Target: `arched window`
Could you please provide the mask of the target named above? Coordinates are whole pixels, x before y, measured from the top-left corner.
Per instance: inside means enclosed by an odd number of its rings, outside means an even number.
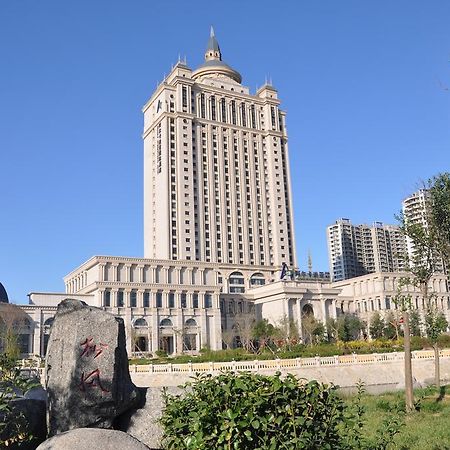
[[[245,292],[244,281],[244,277],[242,273],[240,272],[234,272],[230,275],[229,280],[229,292],[232,293],[243,293]]]
[[[256,273],[252,275],[250,279],[250,286],[253,287],[263,285],[265,285],[265,279],[263,274],[261,273]]]
[[[163,327],[171,327],[173,326],[172,322],[169,318],[165,318],[167,319],[163,319],[160,323],[160,326]]]
[[[305,316],[314,316],[314,314],[313,307],[309,304],[307,304],[303,306],[302,310],[302,314]]]
[[[44,323],[44,330],[45,332],[49,331],[54,321],[54,317],[49,317],[51,318],[46,319]]]
[[[197,325],[196,321],[194,320],[196,319],[191,318],[187,320],[186,319],[185,326],[188,327],[196,327]]]
[[[143,318],[139,318],[134,321],[134,327],[148,327],[148,325],[147,321]]]

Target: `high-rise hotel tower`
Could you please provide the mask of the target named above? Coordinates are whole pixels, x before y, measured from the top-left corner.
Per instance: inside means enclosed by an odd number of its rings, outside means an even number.
[[[280,266],[284,261],[291,266],[296,266],[294,231],[285,114],[279,107],[277,92],[271,85],[266,84],[253,95],[241,83],[241,74],[222,61],[222,55],[212,28],[203,64],[193,71],[183,62],[178,62],[144,107],[144,233],[145,257],[172,260],[187,260],[238,265]]]

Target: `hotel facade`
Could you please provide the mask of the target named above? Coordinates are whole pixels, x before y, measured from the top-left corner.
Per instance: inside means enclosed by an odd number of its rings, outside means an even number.
[[[323,322],[345,312],[356,313],[351,279],[334,285],[324,273],[303,273],[293,270],[297,265],[295,246],[292,199],[285,112],[281,108],[276,89],[267,83],[253,94],[242,83],[241,75],[223,61],[219,45],[211,29],[203,65],[192,71],[184,62],[178,62],[144,106],[144,258],[95,256],[65,276],[65,293],[30,292],[28,305],[22,306],[28,317],[21,331],[23,354],[44,355],[53,319],[59,302],[65,298],[76,298],[124,319],[129,354],[155,354],[158,350],[170,354],[197,353],[203,348],[218,349],[239,344],[243,328],[255,320],[266,319],[275,324],[286,318],[294,321],[302,336],[302,317],[309,313]],[[366,295],[385,298],[378,282]],[[284,263],[292,269],[281,274]],[[449,294],[442,293],[446,306]]]

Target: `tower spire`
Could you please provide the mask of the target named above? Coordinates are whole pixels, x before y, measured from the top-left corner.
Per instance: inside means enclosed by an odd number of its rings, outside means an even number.
[[[213,60],[217,60],[221,61],[222,57],[219,45],[217,39],[216,39],[214,30],[213,26],[211,26],[210,31],[210,36],[208,41],[207,48],[205,54],[205,60],[208,61]]]

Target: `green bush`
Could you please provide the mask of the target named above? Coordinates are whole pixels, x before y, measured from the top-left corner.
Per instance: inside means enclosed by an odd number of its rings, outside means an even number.
[[[12,445],[20,446],[20,444],[31,441],[33,437],[28,430],[28,424],[23,414],[15,411],[13,405],[13,400],[17,398],[20,392],[24,394],[29,390],[40,385],[36,380],[27,379],[22,377],[20,371],[17,367],[17,359],[6,353],[0,353],[0,448],[5,448]]]
[[[160,422],[164,430],[163,447],[169,450],[229,450],[233,449],[252,450],[304,449],[311,450],[327,449],[340,450],[384,450],[393,448],[395,437],[403,426],[403,417],[397,408],[391,407],[388,402],[379,405],[380,409],[385,409],[387,414],[368,439],[361,430],[366,425],[365,410],[362,401],[364,390],[362,385],[358,385],[358,395],[350,402],[346,402],[337,395],[335,386],[327,386],[314,381],[300,380],[289,374],[282,379],[280,372],[273,376],[265,376],[248,373],[225,373],[216,377],[209,374],[197,375],[192,383],[186,383],[183,395],[171,395],[164,392],[165,408]]]
[[[328,387],[315,381],[306,384],[292,375],[288,375],[282,380],[280,373],[269,377],[247,373],[236,374],[228,373],[214,377],[209,374],[197,375],[195,382],[186,384],[189,388],[182,397],[165,394],[165,408],[161,421],[164,431],[164,448],[176,450],[187,449],[195,450],[208,449],[274,449],[334,449],[343,448],[342,439],[338,429],[340,423],[343,419],[344,403],[335,393],[335,386]]]

